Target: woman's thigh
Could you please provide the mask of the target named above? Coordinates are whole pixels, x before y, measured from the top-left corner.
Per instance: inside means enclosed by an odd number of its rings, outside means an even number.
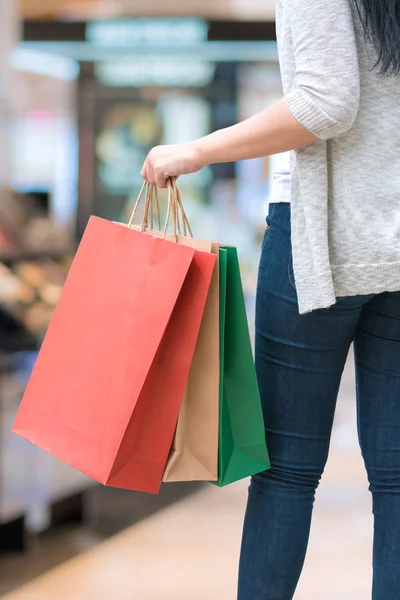
[[[358,328],[355,343],[355,352],[359,437],[371,484],[372,491],[390,491],[400,494],[400,293],[381,293],[364,307]]]
[[[304,315],[299,315],[291,261],[290,222],[290,206],[282,204],[274,204],[268,218],[269,226],[264,237],[259,276],[256,315],[256,365],[266,427],[267,440],[271,457],[272,471],[285,471],[290,473],[302,483],[315,485],[324,467],[327,456],[338,391],[349,348],[354,338],[363,307],[371,297],[353,297],[341,299],[330,309],[320,310]]]

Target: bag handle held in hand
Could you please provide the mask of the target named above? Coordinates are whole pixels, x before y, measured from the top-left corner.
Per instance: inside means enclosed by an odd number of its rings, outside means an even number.
[[[184,209],[180,193],[174,178],[167,179],[168,193],[168,206],[166,220],[163,232],[163,238],[166,238],[169,223],[172,215],[175,239],[177,242],[177,236],[182,234],[181,225],[182,220],[183,233],[186,238],[189,232],[191,238],[193,235],[187,216]],[[160,206],[157,186],[154,186],[145,181],[142,186],[132,212],[128,225],[129,229],[132,226],[140,204],[144,191],[145,197],[144,214],[141,226],[141,231],[144,232],[150,225],[150,229],[153,229],[154,223],[154,204],[157,212],[158,231],[161,231],[161,227]],[[149,220],[149,212],[150,214],[150,223]]]

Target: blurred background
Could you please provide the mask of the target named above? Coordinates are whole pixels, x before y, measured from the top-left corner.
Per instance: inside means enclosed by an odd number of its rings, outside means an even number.
[[[247,482],[222,490],[201,484],[164,486],[159,498],[102,488],[9,432],[81,235],[91,214],[126,223],[141,184],[140,169],[147,153],[153,145],[185,142],[246,118],[282,97],[274,24],[274,0],[19,0],[0,0],[0,597],[18,600],[97,599],[177,600],[234,599],[238,556]],[[308,560],[298,594],[299,600],[359,599],[369,597],[372,524],[370,501],[356,438],[353,373],[350,355],[341,391],[329,465],[318,497]],[[196,237],[217,240],[238,246],[250,325],[252,321],[258,261],[276,157],[228,165],[217,165],[180,179],[180,190]]]

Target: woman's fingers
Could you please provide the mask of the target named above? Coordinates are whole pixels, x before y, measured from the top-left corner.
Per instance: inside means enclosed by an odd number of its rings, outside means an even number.
[[[150,159],[148,155],[144,164],[141,175],[149,184],[154,185],[155,185],[155,176],[151,159]]]
[[[147,158],[141,173],[141,175],[149,184],[153,185],[157,185],[157,187],[162,188],[168,187],[166,181],[169,176],[169,172],[161,160],[154,158],[150,154]]]
[[[166,170],[161,168],[160,169],[155,171],[154,175],[155,179],[155,184],[160,188],[166,188],[167,186],[167,180],[169,176]]]
[[[146,181],[148,181],[147,168],[146,162],[145,162],[140,173],[140,176]]]

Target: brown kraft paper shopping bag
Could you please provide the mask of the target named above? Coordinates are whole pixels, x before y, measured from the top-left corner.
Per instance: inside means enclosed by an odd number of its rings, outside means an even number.
[[[219,417],[219,299],[219,245],[212,243],[212,253],[216,255],[217,260],[208,296],[186,390],[181,409],[174,441],[163,479],[165,482],[188,481],[214,481],[218,479],[218,439]],[[196,244],[195,249],[201,249]]]

